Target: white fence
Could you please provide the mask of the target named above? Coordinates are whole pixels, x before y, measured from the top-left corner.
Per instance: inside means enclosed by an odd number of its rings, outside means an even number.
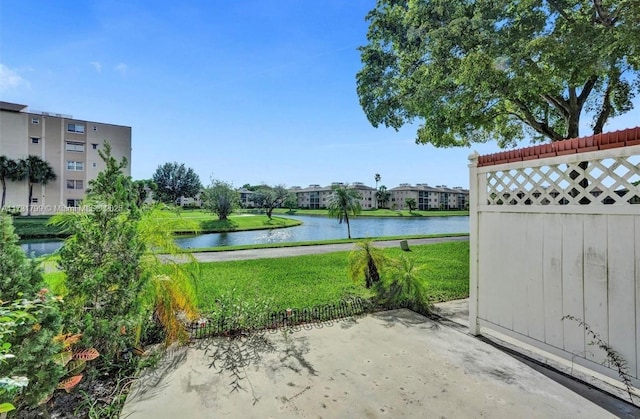
[[[598,147],[598,141],[591,147],[575,146],[573,153],[545,158],[544,148],[536,147],[492,158],[470,157],[470,239],[471,243],[470,290],[470,328],[472,334],[481,334],[481,327],[490,328],[617,379],[617,374],[606,362],[606,353],[591,343],[592,339],[578,322],[562,318],[570,315],[581,319],[626,360],[629,374],[638,388],[640,370],[640,145],[625,146],[625,140],[615,148]]]

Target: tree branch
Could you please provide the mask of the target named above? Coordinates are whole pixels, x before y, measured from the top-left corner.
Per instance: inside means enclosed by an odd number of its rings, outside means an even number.
[[[613,91],[617,80],[610,76],[608,85],[604,95],[603,100],[602,107],[599,113],[593,128],[594,134],[598,134],[602,133],[604,125],[612,113],[613,109],[611,102],[611,95]]]
[[[510,99],[518,108],[524,115],[513,114],[516,116],[522,121],[531,127],[538,132],[548,137],[553,141],[557,141],[565,139],[560,135],[545,123],[542,123],[536,120],[534,116],[523,102],[517,99]]]
[[[541,97],[556,108],[566,117],[570,117],[570,110],[568,102],[562,97],[556,96],[549,94],[542,94]]]
[[[596,23],[599,23],[606,27],[612,27],[615,23],[617,19],[616,14],[617,16],[617,11],[613,13],[613,15],[609,14],[602,6],[602,0],[593,0],[593,4],[596,11],[597,17],[595,20]]]
[[[553,0],[549,0],[548,2],[552,8],[556,10],[560,15],[568,21],[573,21],[572,17],[566,13],[558,3],[557,1]]]
[[[596,83],[598,79],[598,76],[594,75],[592,75],[586,82],[583,87],[581,92],[577,99],[578,105],[579,105],[581,109],[590,94]]]

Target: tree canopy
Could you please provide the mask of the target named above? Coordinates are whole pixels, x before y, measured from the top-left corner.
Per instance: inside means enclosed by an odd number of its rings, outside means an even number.
[[[7,180],[16,180],[24,176],[22,174],[22,169],[17,161],[11,159],[4,155],[0,155],[0,183],[2,187],[2,196],[0,204],[0,209],[4,208],[6,199],[6,192],[7,188],[6,183]]]
[[[57,176],[50,164],[46,161],[36,155],[30,155],[26,158],[18,161],[13,173],[12,180],[22,180],[26,179],[28,183],[28,211],[27,215],[31,215],[33,195],[33,184],[39,184],[46,185],[51,181],[55,181]]]
[[[377,206],[382,206],[382,208],[386,208],[387,205],[391,197],[391,193],[387,190],[386,186],[383,185],[379,187],[380,188],[376,191],[375,195]]]
[[[204,189],[203,194],[203,203],[205,207],[218,216],[219,220],[227,220],[229,216],[238,205],[239,201],[238,193],[236,192],[231,184],[217,179],[212,179],[210,186]]]
[[[440,147],[461,146],[496,139],[500,146],[514,145],[519,140],[530,138],[535,141],[564,139],[578,137],[581,118],[587,114],[593,117],[591,125],[594,134],[600,133],[609,119],[633,109],[631,101],[640,88],[640,3],[632,0],[490,0],[466,0],[453,2],[442,0],[378,0],[376,6],[366,17],[369,23],[368,44],[360,48],[363,66],[357,75],[357,89],[361,105],[372,125],[399,128],[405,124],[420,120],[416,141]]]
[[[257,207],[264,208],[269,219],[272,218],[273,209],[282,206],[289,196],[289,192],[284,185],[277,185],[273,187],[266,185],[262,185],[255,193],[252,198],[253,202]]]
[[[195,197],[200,191],[202,187],[199,177],[192,168],[187,168],[184,163],[169,162],[159,166],[154,173],[152,180],[157,186],[156,195],[157,199],[164,203],[175,204],[178,199],[182,197]]]

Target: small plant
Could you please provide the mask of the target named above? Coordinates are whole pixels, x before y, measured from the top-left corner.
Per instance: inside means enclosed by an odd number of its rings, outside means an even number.
[[[11,343],[7,341],[7,337],[15,333],[15,328],[24,323],[36,320],[29,312],[32,307],[32,303],[26,300],[16,301],[10,304],[0,304],[0,363],[7,363],[16,356],[11,353]],[[15,406],[11,403],[3,400],[10,400],[14,394],[28,385],[29,379],[24,376],[2,376],[0,379],[0,418],[6,417],[7,412],[15,410]]]
[[[255,300],[249,301],[239,296],[235,288],[230,293],[221,295],[216,302],[216,310],[207,316],[208,321],[218,325],[219,330],[223,331],[226,336],[237,336],[254,330],[263,328],[268,325],[265,324],[265,320],[268,314],[272,312],[270,301],[262,298]]]
[[[628,370],[628,364],[626,360],[606,342],[602,339],[600,335],[595,331],[585,322],[583,320],[571,315],[564,315],[561,320],[571,320],[577,322],[580,327],[583,327],[586,333],[592,340],[589,344],[594,345],[606,353],[606,362],[615,369],[622,383],[625,385],[627,393],[632,403],[634,403],[634,395],[632,391],[633,386],[631,377]]]
[[[366,288],[370,288],[380,280],[380,271],[389,260],[384,255],[380,249],[374,246],[372,240],[365,240],[357,242],[355,249],[349,253],[349,262],[348,266],[349,276],[356,282],[364,276]]]
[[[398,260],[391,262],[389,267],[385,272],[384,278],[377,287],[378,297],[381,303],[389,308],[405,307],[423,314],[428,314],[432,309],[432,302],[428,292],[426,279],[423,273],[425,268],[421,266],[417,266],[414,260],[406,255],[402,255]]]
[[[58,335],[54,338],[54,343],[62,346],[62,351],[53,356],[54,362],[65,369],[62,377],[55,388],[64,390],[68,393],[76,386],[80,383],[83,377],[82,373],[86,367],[87,362],[95,359],[100,355],[95,348],[88,348],[79,350],[74,347],[81,340],[82,334],[73,334],[69,333]],[[40,402],[45,404],[53,395],[53,393]]]

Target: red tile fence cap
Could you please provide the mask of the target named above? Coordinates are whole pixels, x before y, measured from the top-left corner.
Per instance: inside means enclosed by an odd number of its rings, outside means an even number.
[[[640,145],[640,126],[633,128],[583,137],[559,141],[547,144],[542,144],[534,146],[481,156],[479,156],[478,163],[478,167],[502,164],[512,162],[527,160],[594,151],[629,146]]]

